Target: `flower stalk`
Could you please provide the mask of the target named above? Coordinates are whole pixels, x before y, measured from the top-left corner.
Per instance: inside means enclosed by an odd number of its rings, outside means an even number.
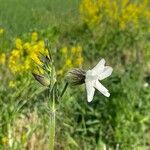
[[[50,137],[49,138],[50,150],[54,150],[55,136],[55,111],[56,113],[55,106],[55,101],[53,101],[52,108],[50,116]]]
[[[57,93],[56,95],[57,88],[57,84],[56,79],[54,75],[55,73],[54,74],[54,69],[52,69],[51,78],[51,83],[49,87],[50,103],[52,99],[52,105],[50,109],[50,128],[49,143],[50,145],[49,146],[50,150],[54,150],[55,142],[55,131],[56,121],[55,116],[56,118],[56,112],[55,103],[57,99]],[[51,87],[52,84],[52,89]]]

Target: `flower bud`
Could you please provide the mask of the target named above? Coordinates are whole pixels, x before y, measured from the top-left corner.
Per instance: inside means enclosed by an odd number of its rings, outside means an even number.
[[[68,72],[66,76],[66,79],[69,84],[73,86],[77,85],[81,85],[81,84],[85,83],[85,71],[81,69],[77,68],[75,68],[69,71]]]
[[[50,83],[49,79],[43,76],[33,73],[32,73],[35,79],[44,86],[49,86],[50,84]]]

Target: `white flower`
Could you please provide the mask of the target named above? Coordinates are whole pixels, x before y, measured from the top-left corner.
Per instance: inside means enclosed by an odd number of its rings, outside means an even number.
[[[108,66],[105,66],[105,59],[101,59],[97,65],[91,70],[89,70],[86,72],[85,81],[87,93],[87,101],[90,102],[93,100],[94,92],[95,94],[95,89],[99,90],[104,96],[109,97],[110,95],[109,91],[98,81],[101,80],[102,80],[106,78],[111,75],[112,71],[113,71],[112,67]]]

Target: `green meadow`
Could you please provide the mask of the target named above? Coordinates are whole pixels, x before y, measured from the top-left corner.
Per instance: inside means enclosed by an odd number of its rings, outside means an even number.
[[[51,1],[43,0],[30,1],[28,0],[23,1],[15,0],[1,0],[0,3],[1,3],[0,8],[0,23],[2,27],[6,28],[10,35],[13,36],[17,36],[22,34],[25,32],[29,32],[30,30],[47,28],[52,25],[68,24],[69,22],[73,21],[73,18],[76,18],[79,13],[78,11],[79,1],[77,0],[69,0],[65,1],[59,0],[49,0]]]

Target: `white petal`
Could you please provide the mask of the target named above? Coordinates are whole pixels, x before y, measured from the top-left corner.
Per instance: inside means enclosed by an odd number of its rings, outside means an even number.
[[[88,70],[86,73],[86,81],[90,81],[97,80],[99,76],[94,72],[96,71]]]
[[[93,86],[94,82],[92,81],[85,81],[87,93],[87,101],[90,102],[93,100],[95,89]]]
[[[107,67],[104,67],[104,69],[102,73],[100,74],[98,79],[101,80],[102,80],[108,77],[112,74],[113,68],[109,66],[105,66]]]
[[[105,59],[101,59],[97,65],[91,70],[95,72],[98,74],[101,74],[99,73],[103,72],[105,63]]]
[[[101,92],[104,96],[109,97],[110,95],[110,94],[106,88],[97,80],[94,84],[94,87]]]

